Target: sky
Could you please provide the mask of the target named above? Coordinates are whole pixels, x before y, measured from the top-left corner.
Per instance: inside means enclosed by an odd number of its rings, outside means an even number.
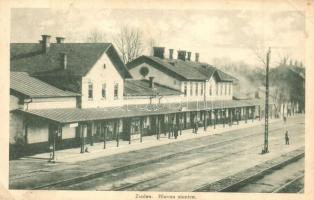
[[[11,10],[11,42],[38,42],[41,38],[41,34],[47,34],[53,37],[60,36],[64,36],[67,42],[85,42],[90,34],[94,31],[100,32],[105,35],[105,42],[112,42],[113,38],[119,31],[121,27],[126,25],[132,27],[140,29],[143,35],[144,44],[148,47],[144,50],[144,54],[150,54],[148,42],[153,38],[158,46],[162,46],[166,48],[166,57],[169,48],[185,50],[200,53],[200,60],[212,64],[217,61],[244,62],[253,67],[260,67],[262,64],[257,56],[263,56],[270,46],[272,50],[271,59],[271,66],[275,66],[285,55],[292,59],[304,62],[305,52],[305,20],[304,15],[301,11],[286,10],[274,11],[252,10],[219,10],[215,9],[209,10],[186,10],[137,9],[99,9],[95,10],[79,9],[73,7],[66,10],[38,8],[15,8]]]

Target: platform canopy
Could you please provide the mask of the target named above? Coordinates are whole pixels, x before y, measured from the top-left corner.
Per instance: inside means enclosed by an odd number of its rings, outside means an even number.
[[[96,108],[88,108],[84,109],[76,108],[52,109],[28,110],[16,110],[13,112],[20,112],[27,115],[43,118],[54,122],[61,123],[69,123],[89,121],[98,120],[103,120],[144,116],[166,114],[177,113],[189,111],[194,111],[207,110],[218,109],[235,108],[255,106],[263,104],[263,101],[256,99],[252,100],[236,100],[197,102],[191,102],[160,104],[153,104],[131,105],[127,105],[120,107]]]

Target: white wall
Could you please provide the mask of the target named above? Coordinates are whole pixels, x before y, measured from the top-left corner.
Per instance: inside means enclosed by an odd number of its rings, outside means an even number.
[[[68,123],[66,126],[65,124],[62,128],[62,139],[66,139],[75,138],[76,130],[76,128],[75,127],[71,128]]]
[[[123,80],[119,73],[111,62],[107,54],[103,54],[101,57],[92,68],[85,77],[82,78],[82,108],[91,108],[115,106],[123,106],[123,91],[124,85]],[[93,83],[93,99],[88,99],[88,85],[89,81]],[[106,90],[107,95],[106,100],[102,98],[102,83],[106,83],[107,87],[107,92]],[[118,99],[114,100],[114,83],[119,83],[118,95]],[[104,68],[104,64],[106,64],[106,68]]]
[[[17,109],[22,107],[22,106],[18,104],[19,100],[18,97],[11,95],[10,96],[10,111],[13,110]]]
[[[47,142],[48,140],[48,135],[49,137],[48,130],[48,123],[44,122],[40,120],[33,120],[32,122],[28,124],[27,128],[28,136],[28,142],[29,144],[34,143],[43,142]]]
[[[16,136],[23,137],[23,119],[22,115],[21,115],[17,113],[10,113],[10,133],[9,141],[11,144],[15,143],[15,141],[14,137]]]
[[[146,79],[148,79],[152,76],[155,77],[155,82],[159,83],[178,90],[181,90],[181,83],[180,81],[157,69],[146,63],[143,63],[135,67],[130,70],[129,71],[134,79],[142,79],[143,77],[140,73],[140,68],[144,66],[148,68],[149,70],[148,75],[147,73]]]
[[[219,82],[217,83],[212,77],[211,79],[205,82],[199,82],[196,84],[198,82],[193,81],[187,81],[187,96],[183,95],[184,101],[203,101],[204,99],[204,94],[207,96],[205,97],[207,101],[214,100],[232,100],[233,89],[232,88],[232,83],[226,82]],[[182,82],[182,86],[181,91],[184,92],[184,82]],[[203,91],[203,94],[201,94],[201,87],[204,87],[203,83],[204,85],[205,83],[205,87]],[[216,87],[218,83],[218,95],[216,95]],[[196,95],[196,85],[198,85],[198,95]],[[193,85],[192,90],[193,90],[192,94],[192,96],[190,91],[191,85]],[[210,87],[212,88],[212,92],[210,96]],[[227,87],[227,93],[225,93],[225,87]],[[231,93],[229,93],[229,87],[231,87]],[[222,93],[221,95],[221,91],[222,89]]]
[[[174,95],[172,96],[163,96],[155,97],[151,99],[147,96],[143,96],[129,97],[124,97],[124,105],[128,105],[143,104],[150,104],[167,103],[173,103],[180,102],[184,100],[183,95]]]
[[[76,106],[76,97],[58,97],[56,98],[33,98],[31,103],[29,103],[27,107],[28,107],[29,110],[43,109],[47,109],[66,108],[75,108]]]

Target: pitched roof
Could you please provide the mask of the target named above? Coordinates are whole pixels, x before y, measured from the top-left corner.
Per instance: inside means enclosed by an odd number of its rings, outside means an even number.
[[[175,103],[161,104],[157,105],[153,104],[146,105],[131,105],[120,107],[98,108],[79,109],[79,108],[52,109],[34,110],[29,110],[25,111],[21,110],[16,110],[13,112],[22,112],[36,117],[40,117],[57,122],[64,123],[80,122],[84,121],[97,120],[113,119],[120,118],[137,117],[151,115],[156,115],[181,112],[184,107],[186,111],[197,111],[206,109],[206,110],[226,108],[232,108],[249,106],[258,105],[262,105],[264,101],[253,99],[251,100],[229,100],[225,101],[199,102]]]
[[[110,59],[114,64],[121,76],[129,78],[131,77],[122,61],[121,60],[117,52],[111,43],[60,43],[62,44],[51,43],[48,52],[44,53],[42,50],[42,45],[38,43],[11,43],[11,47],[10,51],[11,55],[11,71],[18,71],[27,72],[30,74],[48,72],[52,75],[56,73],[60,75],[64,74],[74,76],[81,76],[85,75],[102,55],[106,52]],[[62,53],[67,54],[67,68],[65,71],[62,67]]]
[[[133,96],[148,96],[159,95],[163,96],[174,95],[178,95],[182,94],[182,92],[157,83],[154,83],[154,89],[150,88],[150,82],[147,80],[138,80],[126,79],[124,85],[124,95]]]
[[[219,77],[220,81],[233,81],[237,79],[206,63],[190,61],[185,61],[178,59],[162,59],[158,57],[152,56],[145,56],[143,55],[127,64],[127,68],[131,69],[135,67],[144,62],[145,62],[179,79],[180,80],[192,80],[201,81],[208,80],[216,72]]]
[[[65,91],[57,88],[46,83],[40,80],[30,76],[25,72],[11,72],[10,75],[10,90],[21,95],[29,97],[69,97],[78,96],[80,95],[69,91]]]

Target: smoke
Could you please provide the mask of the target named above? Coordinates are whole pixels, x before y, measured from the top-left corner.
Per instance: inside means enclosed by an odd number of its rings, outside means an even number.
[[[214,65],[221,70],[228,74],[233,76],[238,79],[234,89],[234,95],[240,97],[250,97],[250,98],[254,97],[254,95],[258,88],[264,85],[264,78],[263,71],[260,70],[262,69],[254,68],[243,62],[236,62],[232,61],[229,59],[217,59],[217,57],[214,61]]]

